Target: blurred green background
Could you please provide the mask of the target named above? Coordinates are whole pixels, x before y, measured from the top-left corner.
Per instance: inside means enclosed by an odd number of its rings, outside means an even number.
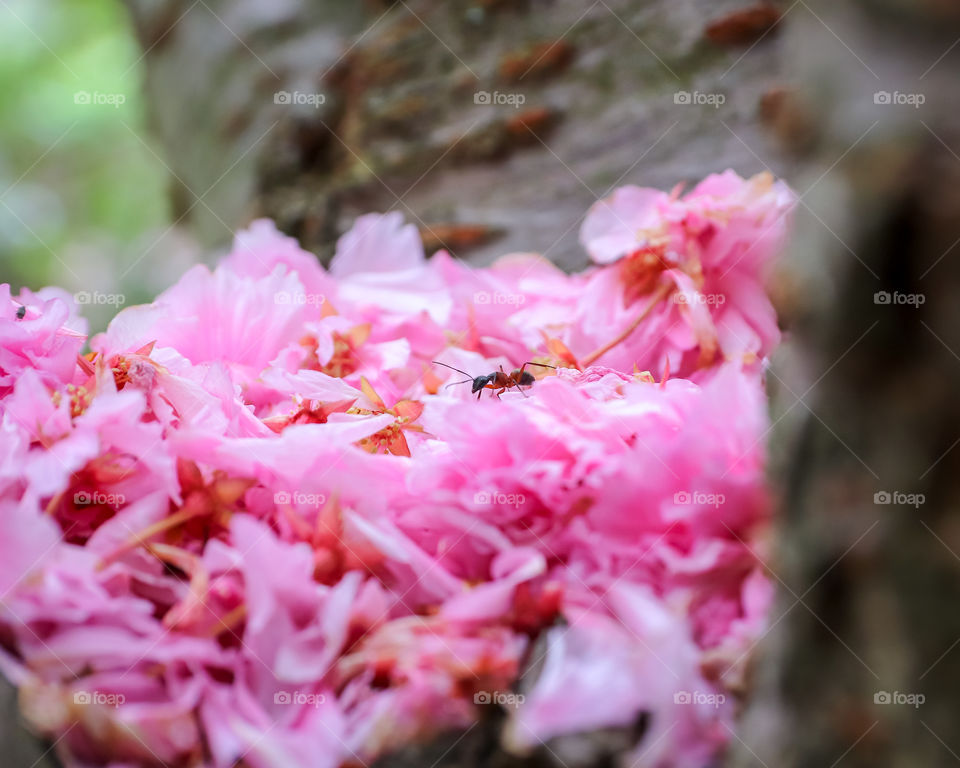
[[[143,64],[126,12],[119,0],[77,0],[44,4],[31,0],[0,0],[0,282],[10,282],[15,293],[23,286],[35,289],[50,284],[71,290],[123,295],[124,305],[142,302],[175,279],[174,271],[163,267],[163,247],[153,247],[168,231],[170,217],[166,191],[168,173],[151,148],[142,93]],[[91,304],[83,309],[94,330],[101,329],[117,308],[107,304]]]

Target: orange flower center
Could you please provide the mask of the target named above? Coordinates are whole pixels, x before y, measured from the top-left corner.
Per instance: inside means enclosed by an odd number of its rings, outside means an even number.
[[[639,298],[651,292],[656,286],[662,272],[671,267],[666,258],[666,242],[647,245],[633,252],[621,261],[621,279],[625,286],[625,298],[627,304],[631,304]]]

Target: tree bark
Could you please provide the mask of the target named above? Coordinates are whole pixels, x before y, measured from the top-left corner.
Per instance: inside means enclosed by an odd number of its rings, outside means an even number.
[[[743,3],[700,0],[671,1],[599,0],[592,4],[538,0],[416,0],[367,4],[365,17],[332,11],[342,3],[288,0],[266,15],[257,0],[207,1],[193,7],[186,1],[127,0],[144,49],[152,123],[174,175],[176,210],[209,243],[222,243],[251,216],[268,215],[310,248],[328,255],[334,241],[359,213],[396,208],[424,231],[428,243],[483,264],[508,251],[540,251],[567,268],[583,266],[585,258],[577,241],[578,224],[589,206],[620,183],[666,187],[732,166],[749,173],[763,168],[752,147],[765,156],[775,152],[758,123],[761,95],[778,84],[779,38],[775,30],[740,59],[747,46],[732,48],[704,39],[705,21]],[[677,92],[722,93],[723,108],[674,102]],[[277,92],[323,97],[323,104],[274,104]]]
[[[802,174],[790,180],[802,196],[792,250],[784,266],[782,304],[794,334],[773,365],[775,473],[783,498],[778,537],[780,560],[770,566],[781,584],[779,605],[771,618],[774,630],[762,641],[757,691],[743,724],[733,766],[776,765],[823,767],[954,765],[960,750],[956,729],[960,708],[954,682],[960,678],[960,527],[958,523],[960,410],[956,396],[960,370],[960,328],[956,298],[960,283],[957,247],[960,235],[960,122],[953,98],[960,19],[955,6],[876,1],[847,6],[825,2],[802,4],[789,17],[785,45],[792,51],[791,72],[817,110],[818,142]],[[896,694],[925,697],[923,704],[887,703]],[[924,97],[922,106],[897,102],[897,94]]]

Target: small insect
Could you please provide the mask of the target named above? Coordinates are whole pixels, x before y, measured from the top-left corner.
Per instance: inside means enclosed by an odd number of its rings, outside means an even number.
[[[448,384],[447,387],[472,382],[471,394],[476,392],[478,401],[484,388],[491,389],[499,400],[503,391],[516,387],[526,398],[526,395],[521,387],[531,387],[536,380],[532,374],[524,370],[527,365],[533,365],[555,369],[555,366],[531,362],[527,362],[517,369],[508,374],[501,365],[499,370],[488,374],[475,377],[466,372],[454,367],[438,361],[432,361],[436,363],[469,377],[464,380]]]
[[[22,305],[17,309],[16,316],[18,320],[24,319],[26,312],[26,306]]]

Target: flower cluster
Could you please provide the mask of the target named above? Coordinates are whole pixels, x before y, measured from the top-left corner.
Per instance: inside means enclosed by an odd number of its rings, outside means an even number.
[[[0,295],[0,670],[19,687],[22,713],[70,766],[145,765],[280,768],[364,763],[443,730],[469,727],[488,706],[504,710],[503,748],[522,755],[557,737],[602,728],[628,728],[647,766],[700,766],[724,746],[751,645],[761,636],[772,590],[761,564],[769,509],[763,481],[767,411],[761,370],[779,335],[761,272],[782,241],[792,197],[766,174],[746,180],[729,171],[705,180],[686,195],[625,187],[587,213],[580,238],[596,265],[569,276],[534,254],[509,255],[487,269],[474,269],[441,252],[426,260],[418,232],[397,214],[363,216],[340,241],[328,269],[265,221],[254,222],[215,271],[198,265],[149,305],[126,308],[90,343],[71,297],[56,289]]]

